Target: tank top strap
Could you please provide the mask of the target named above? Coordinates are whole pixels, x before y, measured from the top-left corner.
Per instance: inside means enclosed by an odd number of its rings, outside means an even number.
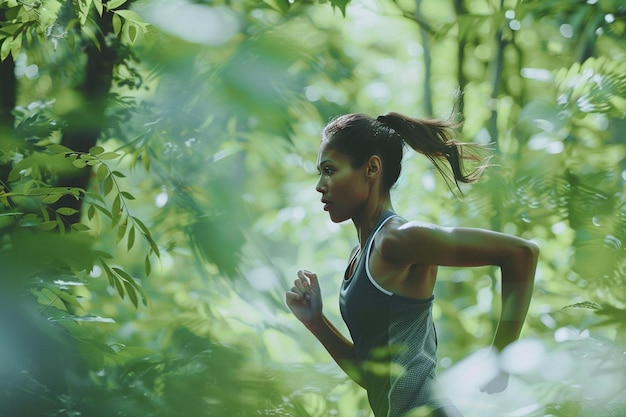
[[[390,218],[398,216],[395,212],[391,211],[385,211],[380,217],[378,222],[372,230],[364,246],[364,254],[368,254],[371,248],[371,246],[376,235],[379,231]]]

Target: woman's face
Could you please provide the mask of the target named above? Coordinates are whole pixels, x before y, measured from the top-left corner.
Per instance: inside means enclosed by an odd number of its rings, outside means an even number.
[[[320,177],[315,189],[322,194],[321,200],[324,205],[324,210],[328,212],[333,222],[339,223],[359,215],[363,209],[369,195],[370,188],[365,171],[365,167],[353,169],[348,156],[329,147],[327,141],[323,141],[319,149],[317,165]]]

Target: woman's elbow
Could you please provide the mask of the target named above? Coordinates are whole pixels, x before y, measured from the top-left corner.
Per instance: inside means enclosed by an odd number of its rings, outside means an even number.
[[[536,268],[539,256],[540,250],[539,246],[535,243],[531,241],[527,240],[523,240],[517,249],[516,254],[513,261],[516,266],[516,269],[530,271],[534,271]]]
[[[516,240],[515,244],[508,249],[503,255],[499,264],[500,268],[518,270],[526,269],[530,266],[533,270],[535,268],[539,257],[540,250],[538,245],[532,241],[520,238]]]
[[[540,248],[539,247],[536,243],[532,241],[526,240],[525,243],[525,250],[527,253],[526,257],[527,256],[535,263],[536,263],[539,257],[540,252]]]

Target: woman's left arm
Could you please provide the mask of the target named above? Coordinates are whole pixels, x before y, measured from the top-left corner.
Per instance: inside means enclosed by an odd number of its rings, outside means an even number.
[[[499,351],[518,339],[530,304],[539,252],[539,248],[531,241],[514,236],[488,230],[468,228],[447,228],[429,224],[410,222],[395,229],[391,228],[383,234],[381,242],[381,253],[386,260],[393,263],[416,264],[429,264],[434,265],[462,267],[492,265],[500,267],[502,279],[502,303],[499,322],[492,346]],[[486,388],[487,393],[500,390],[496,383],[494,388]]]

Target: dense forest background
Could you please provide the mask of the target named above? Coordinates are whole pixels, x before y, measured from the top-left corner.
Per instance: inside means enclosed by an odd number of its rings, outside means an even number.
[[[476,387],[496,366],[482,354],[490,344],[498,314],[499,272],[490,268],[442,269],[436,291],[435,315],[439,337],[439,370],[446,389],[466,416],[626,416],[626,7],[621,0],[335,0],[325,1],[275,0],[152,0],[1,0],[0,17],[0,416],[363,416],[371,416],[364,392],[343,375],[317,341],[289,313],[282,300],[298,269],[307,268],[320,274],[326,313],[340,326],[336,298],[349,249],[357,241],[351,224],[333,225],[321,209],[316,189],[316,156],[320,130],[331,117],[352,111],[378,115],[392,110],[420,117],[447,117],[455,110],[462,119],[461,140],[493,145],[494,165],[480,183],[464,189],[464,197],[454,196],[424,158],[408,153],[401,180],[392,196],[396,210],[405,217],[443,224],[491,228],[535,240],[542,249],[533,300],[521,342],[503,354],[498,365],[514,375],[509,390],[497,395],[480,394]]]

